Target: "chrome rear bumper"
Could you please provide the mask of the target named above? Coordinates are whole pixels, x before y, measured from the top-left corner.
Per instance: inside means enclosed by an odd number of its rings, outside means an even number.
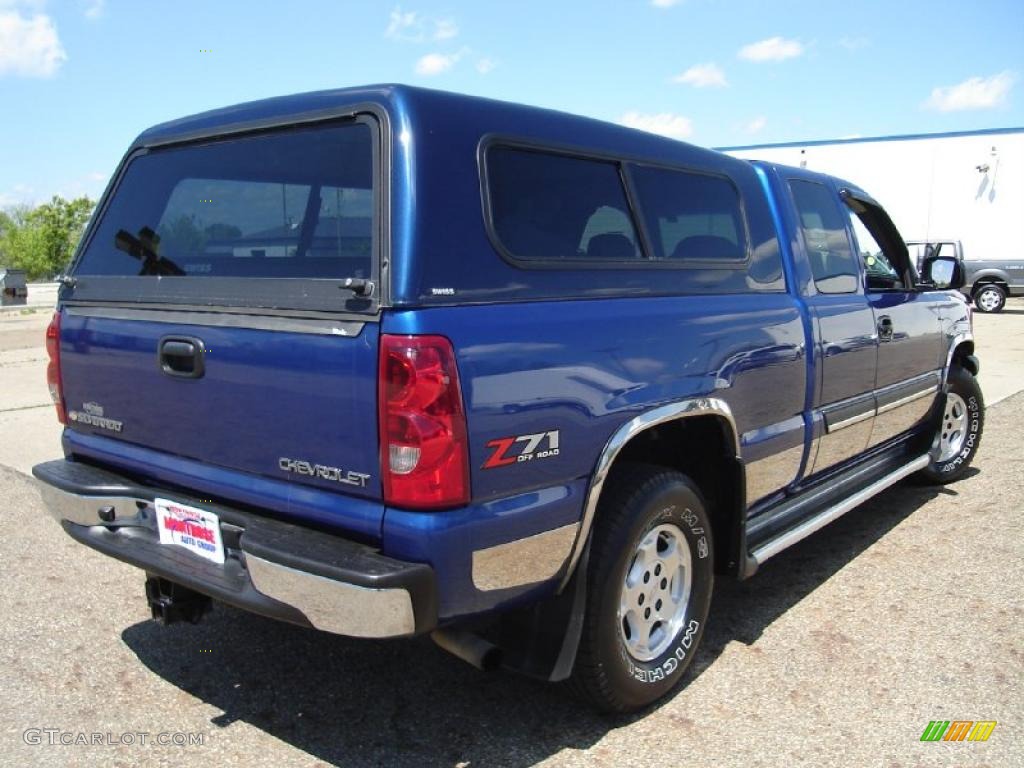
[[[437,619],[434,571],[427,565],[394,560],[369,547],[340,537],[208,501],[193,499],[174,491],[145,486],[105,470],[65,459],[34,466],[45,504],[71,537],[83,544],[156,575],[232,605],[267,616],[347,636],[370,638],[402,637],[433,630]],[[177,546],[160,544],[153,502],[156,497],[172,499],[218,514],[225,548],[225,562],[218,565]]]

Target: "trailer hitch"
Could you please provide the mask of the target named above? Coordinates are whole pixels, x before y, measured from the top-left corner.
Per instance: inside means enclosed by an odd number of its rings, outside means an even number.
[[[146,597],[152,613],[152,618],[166,626],[183,620],[196,625],[212,607],[212,599],[208,596],[161,577],[151,575],[147,575],[145,586]]]

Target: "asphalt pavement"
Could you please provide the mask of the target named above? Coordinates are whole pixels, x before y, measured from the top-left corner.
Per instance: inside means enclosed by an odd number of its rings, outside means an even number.
[[[979,318],[976,330],[989,409],[981,450],[971,476],[947,488],[895,487],[768,562],[751,581],[716,584],[709,626],[684,686],[671,699],[635,717],[597,717],[565,689],[502,673],[482,674],[423,640],[380,642],[352,640],[281,624],[219,605],[201,625],[162,627],[148,619],[141,572],[73,543],[45,513],[27,467],[59,453],[58,434],[42,380],[46,357],[34,338],[47,319],[32,315],[0,319],[0,516],[0,761],[3,765],[490,766],[941,766],[1024,766],[1024,520],[1024,451],[1020,449],[1024,388],[1024,306],[1015,301],[1006,315]],[[921,742],[930,720],[995,720],[996,726],[987,742]]]

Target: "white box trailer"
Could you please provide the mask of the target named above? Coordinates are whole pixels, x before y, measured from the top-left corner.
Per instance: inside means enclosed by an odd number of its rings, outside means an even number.
[[[926,242],[961,242],[969,280],[977,292],[987,280],[1002,287],[1005,294],[1024,294],[1024,240],[1021,236],[1021,224],[1024,217],[1024,127],[962,132],[859,138],[718,148],[733,156],[807,168],[845,178],[863,188],[884,206],[907,241]],[[978,262],[999,262],[990,266]]]

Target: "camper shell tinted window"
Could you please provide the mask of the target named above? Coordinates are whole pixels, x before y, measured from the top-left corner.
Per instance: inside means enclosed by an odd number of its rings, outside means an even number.
[[[683,264],[695,262],[733,262],[740,266],[747,260],[747,241],[738,191],[726,177],[653,167],[635,167],[632,175],[650,239],[654,258],[672,260]]]
[[[643,258],[618,164],[611,162],[501,146],[496,146],[488,154],[490,206],[494,229],[498,239],[513,259],[525,261],[631,261]]]
[[[212,293],[226,304],[347,310],[369,307],[368,299],[338,289],[337,283],[350,278],[371,282],[375,281],[376,141],[371,120],[349,120],[315,127],[287,129],[143,151],[131,158],[73,271],[84,289],[98,291],[103,278],[130,278],[147,300],[187,303],[192,296],[208,304]],[[331,283],[322,306],[308,306],[313,290],[296,287],[296,280]]]
[[[629,280],[649,280],[655,292],[702,293],[732,293],[784,289],[781,257],[775,239],[752,248],[740,190],[730,177],[712,172],[653,165],[633,160],[493,141],[485,144],[483,157],[485,214],[494,247],[511,263],[522,268],[571,269],[670,270],[677,274]]]

